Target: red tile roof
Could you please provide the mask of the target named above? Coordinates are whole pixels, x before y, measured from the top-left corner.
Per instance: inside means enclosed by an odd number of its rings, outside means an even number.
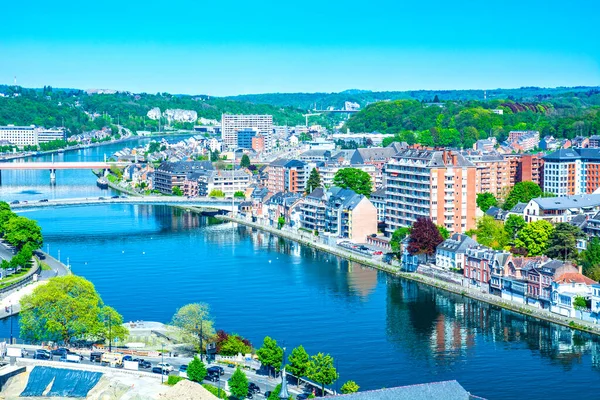
[[[560,284],[581,283],[588,285],[596,284],[599,283],[577,272],[567,272],[560,275],[555,281]]]

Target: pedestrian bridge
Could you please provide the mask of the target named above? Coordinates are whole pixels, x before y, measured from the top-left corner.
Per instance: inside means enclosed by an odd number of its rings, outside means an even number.
[[[108,204],[161,205],[175,205],[231,211],[236,208],[242,200],[221,199],[205,197],[190,198],[184,197],[152,196],[137,196],[133,197],[121,197],[117,198],[107,197],[101,197],[79,198],[33,201],[22,201],[17,204],[9,204],[14,211],[22,210],[63,207],[98,205]]]

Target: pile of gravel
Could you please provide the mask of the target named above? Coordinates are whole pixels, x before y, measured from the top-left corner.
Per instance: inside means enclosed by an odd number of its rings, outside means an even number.
[[[159,400],[214,400],[219,399],[199,384],[188,380],[182,380],[172,387],[165,393],[159,396]]]

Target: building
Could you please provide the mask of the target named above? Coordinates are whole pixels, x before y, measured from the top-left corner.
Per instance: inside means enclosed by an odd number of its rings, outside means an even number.
[[[243,149],[252,149],[252,143],[253,139],[258,133],[257,128],[245,128],[237,131],[237,147]]]
[[[245,192],[251,183],[252,181],[252,174],[242,169],[236,169],[235,171],[219,170],[211,170],[200,173],[197,179],[198,185],[198,196],[208,196],[214,190],[222,191],[226,197],[233,198],[236,192]]]
[[[462,152],[466,159],[475,165],[476,169],[476,193],[481,193],[488,192],[497,197],[503,197],[510,188],[510,161],[498,153],[494,152],[487,153],[470,151]]]
[[[480,397],[471,396],[456,380],[452,381],[446,381],[397,387],[363,391],[350,394],[336,395],[335,399],[344,400],[442,400],[472,400],[476,399],[481,400],[486,400]],[[334,398],[326,395],[326,398]]]
[[[20,126],[9,125],[5,126],[0,126],[0,141],[6,141],[15,146],[22,148],[25,146],[37,146],[39,142],[38,141],[38,131],[34,125],[28,126]]]
[[[550,309],[552,287],[552,282],[566,272],[579,272],[577,268],[570,264],[565,264],[561,261],[555,260],[549,260],[549,261],[533,265],[526,270],[525,278],[527,281],[527,291],[526,295],[528,304],[544,309]]]
[[[552,223],[569,222],[575,217],[579,215],[585,215],[588,217],[592,217],[600,212],[600,194],[592,194],[588,195],[582,195],[558,197],[540,198],[531,199],[524,208],[523,206],[522,212],[510,212],[522,215],[527,222],[544,219]]]
[[[222,114],[221,127],[223,143],[226,147],[232,149],[236,147],[238,143],[238,132],[241,130],[253,128],[264,137],[266,151],[270,150],[272,145],[271,141],[273,128],[273,121],[271,115],[249,115],[227,114]]]
[[[340,165],[336,163],[330,163],[326,165],[318,165],[317,168],[319,173],[321,177],[321,182],[323,186],[328,187],[333,186],[333,180],[337,172],[342,169],[350,167],[345,165]],[[372,186],[374,188],[378,187],[377,182],[377,178],[378,172],[375,166],[371,165],[353,165],[352,167],[363,171],[369,174],[371,178]]]
[[[377,211],[369,199],[362,195],[358,195],[353,190],[333,187],[328,189],[318,188],[306,197],[301,208],[302,213],[301,220],[302,228],[310,230],[316,230],[330,236],[348,239],[355,242],[364,243],[368,235],[377,233]]]
[[[474,150],[484,152],[493,152],[497,144],[497,141],[495,137],[488,137],[490,138],[477,140],[473,147]]]
[[[455,233],[450,238],[445,240],[436,247],[436,265],[442,269],[451,270],[463,270],[465,263],[465,255],[468,248],[477,246],[477,242],[466,235]]]
[[[252,137],[251,146],[252,150],[253,150],[258,153],[265,151],[265,139],[263,135],[259,133],[256,136]]]
[[[64,128],[56,128],[52,129],[38,128],[38,144],[46,143],[54,141],[66,141],[66,133]]]
[[[493,293],[493,288],[491,287],[492,275],[495,271],[495,275],[499,275],[499,271],[503,271],[511,256],[509,252],[493,250],[484,246],[478,245],[466,249],[465,255],[464,270],[463,274],[469,286],[475,286],[479,288],[484,292],[489,293]]]
[[[588,147],[591,148],[599,148],[600,146],[600,135],[593,135],[589,137],[588,142]],[[584,146],[579,146],[582,147],[586,147]]]
[[[526,181],[531,181],[543,187],[544,165],[543,153],[539,154],[510,154],[504,155],[504,158],[508,160],[509,164],[509,183],[510,187],[514,186],[516,183]]]
[[[374,188],[378,188],[384,185],[383,174],[383,170],[385,165],[397,152],[394,147],[387,147],[381,148],[376,147],[372,148],[362,148],[356,149],[350,159],[350,163],[353,167],[359,165],[371,165],[376,168],[375,183]]]
[[[378,223],[385,223],[385,211],[386,199],[385,188],[380,188],[370,194],[370,200],[377,209],[377,219]]]
[[[450,232],[459,233],[465,232],[475,226],[476,210],[476,167],[458,152],[446,150],[434,150],[406,149],[401,151],[388,162],[385,167],[386,193],[386,235],[390,237],[394,230],[400,227],[409,227],[420,217],[431,218],[434,223],[446,227]]]
[[[181,161],[179,162],[163,162],[154,172],[154,188],[164,194],[173,194],[173,187],[178,187],[183,191],[184,187],[184,183],[189,173],[213,169],[212,163],[208,161],[191,161],[189,162]]]
[[[269,164],[268,173],[268,182],[267,187],[271,193],[286,192],[299,193],[304,191],[309,174],[308,165],[304,161],[294,160],[278,159]]]
[[[544,179],[543,190],[561,196],[585,194],[594,193],[600,186],[600,148],[591,148],[591,144],[589,148],[579,148],[561,149],[544,157]]]
[[[578,309],[574,306],[576,297],[583,297],[590,306],[593,293],[593,289],[597,282],[583,275],[579,272],[565,272],[553,280],[552,285],[551,301],[550,310],[558,314],[569,317],[581,317],[584,310]]]

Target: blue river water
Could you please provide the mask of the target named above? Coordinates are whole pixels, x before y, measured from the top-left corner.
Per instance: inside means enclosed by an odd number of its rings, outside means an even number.
[[[326,352],[335,357],[342,382],[352,378],[365,390],[456,378],[471,393],[491,399],[513,399],[525,396],[532,399],[600,398],[600,339],[552,324],[543,322],[385,274],[246,227],[224,223],[165,206],[102,205],[27,212],[27,216],[39,221],[51,254],[69,260],[74,272],[92,281],[106,303],[117,308],[126,321],[139,319],[168,322],[177,308],[191,302],[208,302],[217,327],[246,336],[258,347],[267,334],[290,348],[303,344],[309,353]],[[48,173],[42,171],[22,181],[23,177],[4,173],[0,194],[3,200],[102,195],[89,171],[67,171],[54,188],[50,187]],[[8,324],[5,320],[0,326],[0,337],[7,336]],[[86,149],[100,155],[111,148]],[[90,156],[65,153],[65,158]]]

